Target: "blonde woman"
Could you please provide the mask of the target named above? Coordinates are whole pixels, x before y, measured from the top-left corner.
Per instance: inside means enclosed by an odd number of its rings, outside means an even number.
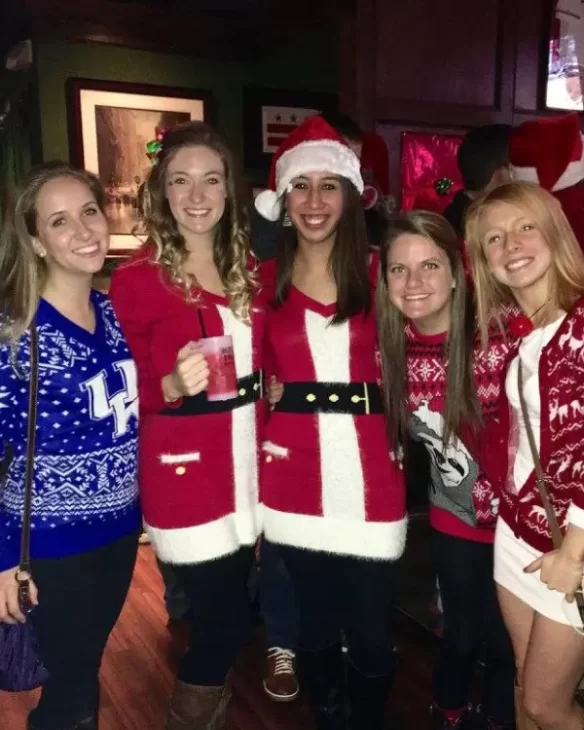
[[[104,647],[125,601],[134,566],[140,522],[137,489],[137,390],[135,366],[108,298],[91,288],[93,276],[102,268],[109,244],[104,191],[97,177],[63,163],[49,163],[32,171],[7,215],[0,244],[0,436],[11,443],[15,456],[10,466],[5,487],[0,493],[0,622],[26,621],[18,605],[15,572],[18,563],[24,494],[27,442],[28,383],[31,376],[31,332],[36,329],[38,344],[38,405],[31,527],[32,572],[38,604],[31,617],[48,674],[38,705],[29,718],[28,730],[98,730],[99,672]]]
[[[574,598],[581,589],[584,566],[584,485],[582,479],[584,450],[584,257],[558,202],[547,191],[527,183],[507,183],[473,204],[467,219],[466,239],[470,247],[481,329],[486,342],[489,315],[501,305],[515,301],[524,314],[515,321],[515,330],[522,338],[518,352],[507,370],[501,416],[502,438],[492,443],[490,465],[502,484],[502,496],[495,542],[495,575],[502,612],[513,642],[519,683],[523,690],[519,697],[530,720],[520,710],[519,727],[531,727],[532,720],[543,730],[581,730],[584,725],[584,711],[574,702],[574,692],[584,671],[584,641],[580,617]],[[548,521],[536,484],[535,465],[520,401],[519,373],[529,421],[547,483],[551,504],[565,537],[561,549],[554,551]]]
[[[140,401],[140,494],[146,527],[160,561],[172,565],[188,596],[192,608],[193,626],[189,648],[181,661],[168,723],[169,730],[197,727],[222,727],[229,698],[227,675],[248,629],[249,609],[247,585],[259,529],[257,518],[258,489],[257,448],[262,416],[261,359],[264,317],[250,265],[248,236],[237,171],[232,154],[221,137],[204,123],[194,121],[168,131],[144,191],[144,223],[150,239],[135,257],[118,269],[112,280],[111,296],[137,364]],[[209,366],[198,343],[201,338],[226,335],[233,337],[238,397],[222,401],[208,401]]]

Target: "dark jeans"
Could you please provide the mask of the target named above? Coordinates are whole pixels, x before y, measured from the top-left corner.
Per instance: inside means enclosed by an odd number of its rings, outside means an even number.
[[[254,557],[254,548],[246,547],[233,554],[219,559],[199,564],[173,566],[175,573],[185,590],[192,612],[192,626],[189,646],[179,665],[178,680],[189,684],[203,686],[219,686],[224,684],[227,675],[235,660],[237,655],[249,632],[251,612],[248,584]]]
[[[340,641],[343,635],[346,642],[349,660],[363,676],[380,676],[390,674],[394,668],[394,657],[391,628],[391,613],[394,595],[394,563],[389,561],[378,561],[311,551],[282,546],[281,551],[293,582],[299,612],[300,628],[299,646],[302,650],[312,652],[319,651]]]
[[[267,646],[294,650],[298,643],[298,613],[293,583],[281,554],[281,547],[262,538],[259,575],[259,588],[260,610],[265,625]]]
[[[39,592],[39,604],[33,619],[39,642],[39,649],[50,676],[43,687],[39,704],[30,717],[35,727],[51,730],[62,730],[93,714],[99,702],[99,686],[98,675],[103,654],[109,635],[119,616],[128,592],[134,568],[139,532],[94,551],[60,559],[33,560],[32,573]]]
[[[174,567],[168,563],[164,563],[157,559],[157,564],[163,580],[165,588],[164,597],[165,606],[170,620],[177,621],[186,620],[190,620],[191,616],[190,604],[185,592],[184,587],[178,579]]]
[[[459,709],[470,702],[475,661],[480,657],[485,661],[482,708],[486,717],[501,723],[512,723],[514,719],[514,689],[515,667],[512,647],[499,608],[493,574],[493,546],[451,536],[433,531],[433,552],[436,560],[443,611],[444,630],[434,667],[433,680],[434,701],[443,709]]]

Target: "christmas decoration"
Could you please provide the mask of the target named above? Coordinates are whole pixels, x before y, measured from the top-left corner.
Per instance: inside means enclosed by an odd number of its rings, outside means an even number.
[[[439,196],[444,196],[448,195],[454,183],[453,179],[446,177],[437,179],[434,183],[434,188]]]
[[[508,320],[508,328],[511,334],[516,338],[523,338],[530,334],[533,331],[534,327],[533,323],[530,318],[525,315],[516,315]]]
[[[162,128],[158,130],[157,129],[155,139],[148,142],[146,146],[146,154],[154,166],[158,161],[158,156],[163,146],[163,141],[165,136],[168,131],[166,128]]]
[[[401,176],[401,211],[419,209],[442,213],[454,196],[463,186],[457,164],[457,152],[463,136],[412,132],[404,132],[402,136],[400,170]],[[450,183],[447,190],[446,181]]]

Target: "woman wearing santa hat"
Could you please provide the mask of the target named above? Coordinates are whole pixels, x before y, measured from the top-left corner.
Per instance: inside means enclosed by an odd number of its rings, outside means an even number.
[[[279,544],[293,582],[300,613],[299,666],[318,730],[345,729],[348,704],[350,728],[375,730],[383,728],[384,706],[395,666],[389,622],[394,591],[393,569],[404,548],[406,529],[404,478],[400,463],[387,438],[378,378],[377,341],[373,297],[378,275],[378,256],[369,252],[360,197],[364,187],[358,158],[342,137],[320,117],[311,117],[298,127],[280,147],[271,163],[270,188],[256,198],[256,208],[268,219],[281,222],[282,237],[273,275],[273,303],[266,316],[267,368],[283,385],[283,393],[270,418],[263,447],[262,496],[266,539]],[[346,679],[341,640],[344,634],[348,652]],[[269,264],[264,266],[264,276],[270,280]]]
[[[202,122],[191,122],[175,127],[164,136],[144,191],[144,223],[151,240],[114,273],[111,290],[112,301],[137,364],[140,405],[140,498],[147,530],[160,561],[171,564],[188,597],[193,618],[189,648],[179,663],[177,680],[166,729],[223,728],[230,694],[228,673],[249,626],[248,583],[258,531],[258,451],[263,415],[261,361],[265,313],[249,254],[249,241],[238,173],[232,153],[221,136]],[[211,362],[202,351],[201,338],[231,336],[237,381],[227,400],[212,400],[208,391]]]
[[[515,182],[502,185],[474,203],[467,216],[466,239],[470,248],[480,324],[485,342],[490,313],[505,302],[516,302],[523,311],[514,326],[522,337],[517,354],[508,367],[500,412],[501,426],[499,439],[491,439],[490,477],[501,483],[501,501],[495,540],[495,576],[501,609],[513,643],[518,677],[518,728],[527,730],[538,726],[542,730],[581,730],[584,725],[584,712],[573,696],[584,671],[584,645],[582,618],[575,599],[582,590],[584,567],[584,488],[582,480],[584,454],[584,258],[561,207],[547,191],[532,184]]]

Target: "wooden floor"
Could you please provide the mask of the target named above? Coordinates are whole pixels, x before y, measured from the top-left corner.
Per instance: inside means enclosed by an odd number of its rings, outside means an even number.
[[[102,700],[100,730],[163,730],[165,713],[172,686],[175,666],[184,646],[184,637],[171,634],[167,628],[167,617],[162,598],[163,588],[151,548],[141,545],[134,579],[121,618],[113,632],[108,645],[102,669]],[[261,631],[258,630],[241,655],[234,678],[235,698],[231,708],[228,730],[312,730],[312,724],[302,700],[288,705],[280,705],[270,702],[263,692],[261,684],[263,653]],[[400,653],[400,669],[390,699],[391,730],[426,730],[428,726],[428,708],[430,700],[431,655],[433,639],[399,614],[396,618],[396,640]],[[24,730],[26,716],[37,700],[36,692],[13,695],[0,692],[0,730]]]

